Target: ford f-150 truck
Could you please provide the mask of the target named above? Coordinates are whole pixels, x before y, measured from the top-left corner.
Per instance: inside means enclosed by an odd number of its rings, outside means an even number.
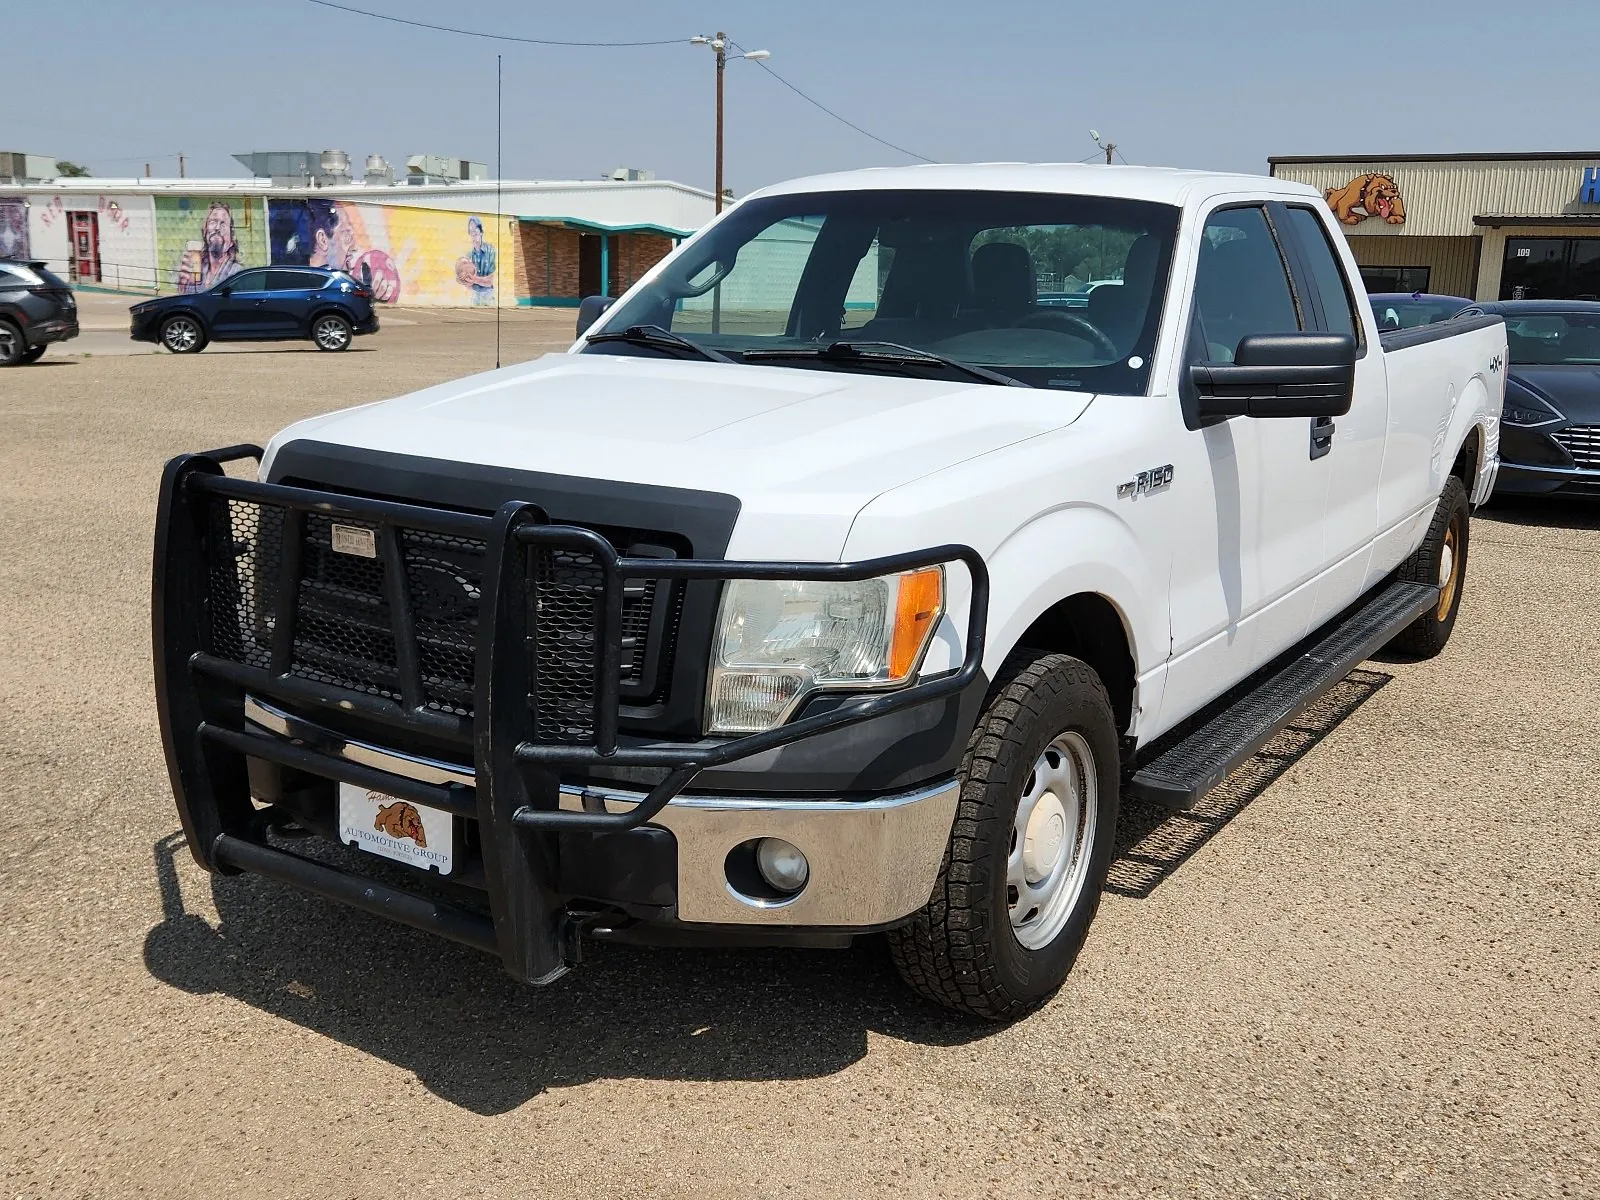
[[[1189,806],[1375,650],[1436,655],[1449,639],[1464,592],[1470,513],[1494,484],[1507,337],[1494,317],[1380,334],[1344,240],[1316,192],[1278,180],[1147,168],[987,165],[876,170],[807,179],[753,193],[688,240],[617,301],[586,300],[571,351],[292,425],[270,442],[177,457],[164,476],[155,545],[153,615],[157,693],[169,772],[191,852],[211,872],[253,872],[496,953],[517,978],[544,984],[571,968],[591,939],[768,941],[827,947],[881,931],[907,984],[932,1000],[984,1019],[1014,1019],[1059,987],[1085,940],[1112,854],[1121,795]],[[1038,302],[1085,279],[1108,279],[1077,309]]]

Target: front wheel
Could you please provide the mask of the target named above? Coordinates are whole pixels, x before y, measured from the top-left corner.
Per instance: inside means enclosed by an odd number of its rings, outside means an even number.
[[[1065,655],[1025,653],[1010,659],[967,746],[957,813],[933,895],[908,924],[888,934],[892,958],[905,983],[936,1004],[988,1020],[1013,1020],[1041,1005],[1061,986],[1077,957],[1095,913],[1113,849],[1119,802],[1120,761],[1116,722],[1103,684],[1089,665]]]
[[[348,348],[352,339],[351,325],[341,316],[334,314],[324,314],[314,321],[312,329],[312,339],[320,351],[342,351]]]
[[[1391,644],[1394,649],[1426,658],[1440,654],[1451,635],[1458,613],[1466,576],[1470,523],[1470,506],[1465,486],[1456,476],[1449,476],[1423,543],[1399,569],[1398,578],[1404,581],[1424,583],[1437,586],[1440,592],[1438,604],[1396,636]]]
[[[20,330],[8,321],[0,319],[0,367],[16,365],[23,361],[23,356],[28,350]]]
[[[163,324],[160,331],[161,344],[171,352],[179,354],[196,353],[203,349],[206,343],[206,335],[198,319],[188,314],[178,314],[167,319]]]

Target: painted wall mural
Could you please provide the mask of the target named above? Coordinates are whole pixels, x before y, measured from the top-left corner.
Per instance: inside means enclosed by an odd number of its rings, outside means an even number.
[[[157,257],[161,289],[189,293],[205,290],[247,267],[267,265],[267,247],[265,202],[257,196],[214,198],[182,196],[159,196],[155,198]]]
[[[342,269],[371,283],[377,301],[393,304],[424,305],[495,305],[499,279],[514,279],[515,238],[505,235],[498,253],[494,244],[494,218],[485,215],[399,207],[317,198],[298,198],[268,202],[269,255],[272,264],[321,266]],[[503,303],[514,304],[516,298],[508,293]]]
[[[1354,226],[1371,217],[1377,217],[1392,225],[1402,225],[1405,221],[1405,206],[1396,182],[1391,176],[1381,173],[1367,173],[1354,177],[1345,187],[1325,190],[1325,199],[1342,224]]]
[[[31,256],[28,222],[28,205],[23,197],[0,197],[0,257],[26,258]]]

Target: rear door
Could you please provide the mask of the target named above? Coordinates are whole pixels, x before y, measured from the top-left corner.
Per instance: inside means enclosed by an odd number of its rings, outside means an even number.
[[[270,295],[266,308],[268,314],[262,325],[263,334],[290,336],[308,336],[309,310],[312,298],[325,282],[325,277],[313,272],[289,269],[275,269],[268,272],[267,286]]]
[[[1274,224],[1283,232],[1295,283],[1310,328],[1354,336],[1358,343],[1354,394],[1350,412],[1336,419],[1311,419],[1307,431],[1312,453],[1326,458],[1329,491],[1323,537],[1327,570],[1320,582],[1312,613],[1313,627],[1322,624],[1358,598],[1368,585],[1371,550],[1379,525],[1379,483],[1383,468],[1388,418],[1388,388],[1383,354],[1368,334],[1362,312],[1370,307],[1351,285],[1338,254],[1326,210],[1310,204],[1273,204]]]

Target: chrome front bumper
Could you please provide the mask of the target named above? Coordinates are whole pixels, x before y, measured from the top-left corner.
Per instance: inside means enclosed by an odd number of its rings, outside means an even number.
[[[697,924],[821,928],[869,928],[894,922],[921,907],[931,895],[954,819],[959,793],[959,781],[951,779],[920,789],[859,800],[767,796],[679,795],[648,823],[671,831],[677,843],[677,918]],[[258,729],[285,737],[321,736],[347,760],[423,782],[476,787],[475,773],[457,765],[345,739],[249,697],[244,715]],[[805,888],[793,898],[777,901],[746,896],[729,885],[726,864],[729,853],[743,842],[760,837],[781,837],[798,847],[807,857],[811,873]],[[565,810],[625,812],[643,800],[643,792],[562,784],[559,804]]]

